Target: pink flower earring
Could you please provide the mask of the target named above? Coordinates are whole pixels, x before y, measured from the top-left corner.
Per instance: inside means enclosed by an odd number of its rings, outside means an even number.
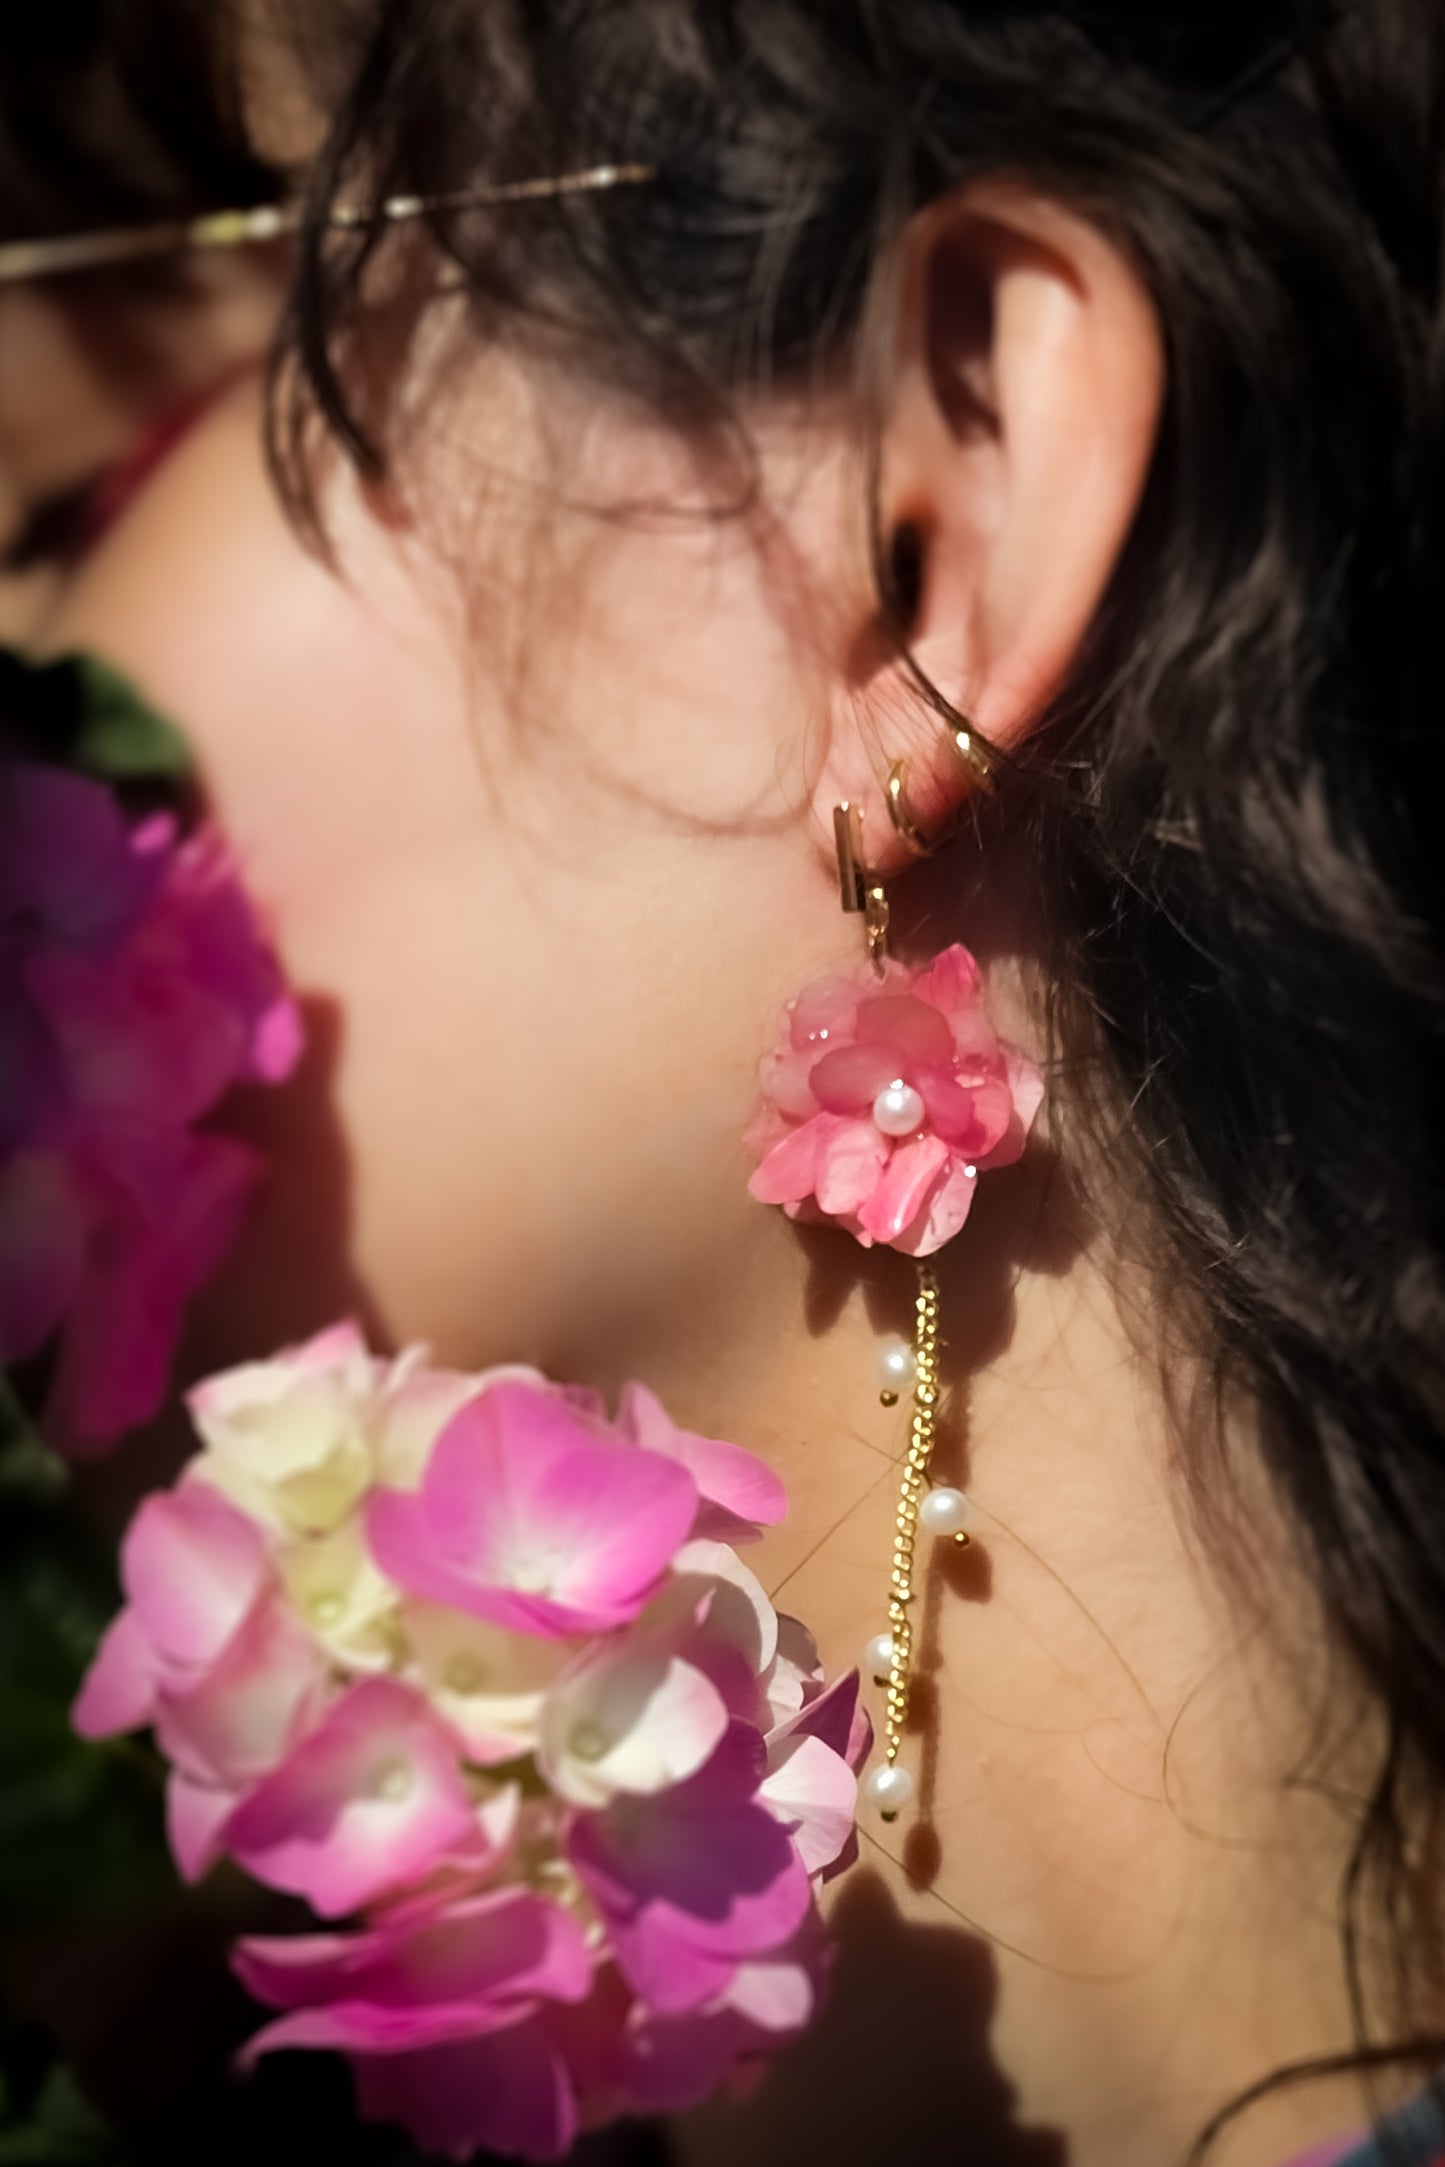
[[[939,1288],[930,1257],[964,1226],[980,1173],[1018,1160],[1044,1092],[1038,1068],[996,1036],[984,1013],[980,969],[965,947],[953,945],[920,970],[889,956],[889,904],[882,882],[864,868],[858,807],[844,802],[834,812],[842,907],[863,917],[867,956],[857,971],[816,980],[787,1004],[777,1044],[761,1064],[762,1105],[746,1136],[759,1158],[749,1193],[802,1221],[832,1221],[866,1247],[880,1242],[915,1258],[918,1273],[913,1343],[887,1349],[881,1400],[888,1407],[911,1395],[910,1429],[895,1523],[887,1628],[868,1643],[867,1663],[886,1693],[883,1759],[863,1783],[864,1797],[889,1822],[912,1801],[915,1779],[899,1760],[907,1716],[917,1533],[968,1543],[966,1497],[955,1488],[927,1488],[939,1403]],[[928,850],[907,809],[902,761],[889,768],[886,802],[894,827],[911,855]],[[990,762],[967,724],[949,727],[949,740],[972,785],[988,787]]]

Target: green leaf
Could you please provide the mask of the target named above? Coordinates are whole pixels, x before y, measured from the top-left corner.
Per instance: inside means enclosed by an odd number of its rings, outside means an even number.
[[[154,780],[181,783],[188,778],[192,767],[186,742],[174,725],[149,703],[122,673],[95,655],[67,658],[80,675],[82,712],[71,755],[76,766],[95,776],[112,781]]]
[[[114,1560],[78,1512],[70,1470],[41,1444],[19,1414],[12,1395],[0,1390],[0,1925],[6,1928],[129,1909],[175,1885],[163,1838],[162,1771],[153,1750],[130,1742],[89,1743],[73,1733],[69,1711],[105,1627],[120,1605]]]
[[[121,2167],[126,2155],[114,2132],[83,2098],[69,2070],[58,2062],[48,2070],[37,2096],[25,2110],[13,2096],[0,2071],[0,2167]]]
[[[36,756],[114,783],[184,784],[191,776],[191,759],[183,736],[118,669],[99,657],[78,653],[40,664],[9,650],[0,649],[0,727],[15,734]]]

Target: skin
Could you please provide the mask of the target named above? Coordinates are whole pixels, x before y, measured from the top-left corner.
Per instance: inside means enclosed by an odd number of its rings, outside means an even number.
[[[758,1569],[843,1668],[881,1623],[903,1416],[878,1404],[878,1339],[907,1321],[911,1268],[751,1204],[739,1136],[781,1003],[813,975],[859,956],[858,922],[840,915],[827,836],[839,797],[864,803],[868,859],[903,874],[878,779],[901,756],[921,826],[955,809],[963,778],[882,647],[864,540],[860,423],[842,401],[757,415],[766,514],[704,517],[716,481],[682,448],[587,390],[475,355],[385,500],[334,477],[325,504],[337,569],[305,553],[265,478],[254,393],[235,397],[169,466],[49,621],[46,644],[101,647],[182,719],[313,1026],[313,1056],[293,1089],[243,1114],[276,1152],[276,1177],[243,1251],[198,1315],[186,1363],[195,1371],[279,1344],[356,1307],[383,1343],[425,1338],[450,1363],[527,1359],[605,1387],[641,1375],[685,1422],[744,1441],[780,1467],[794,1503]],[[1178,2161],[1213,2110],[1274,2067],[1349,2042],[1333,1906],[1349,1819],[1291,1777],[1325,1752],[1338,1790],[1357,1776],[1340,1740],[1369,1738],[1252,1457],[1249,1409],[1230,1411],[1231,1470],[1203,1527],[1179,1471],[1193,1358],[1106,1169],[1069,1167],[1066,1069],[1025,1164],[986,1179],[971,1224],[942,1260],[950,1400],[937,1474],[968,1484],[977,1541],[939,1556],[924,1596],[915,1814],[869,1827],[835,1907],[844,1946],[833,2013],[748,2103],[691,2116],[679,2137],[689,2163],[970,2159],[997,2167],[1156,2167]],[[1143,488],[1164,385],[1160,333],[1138,275],[1104,237],[1055,205],[1003,187],[973,190],[921,218],[907,239],[879,510],[926,536],[917,648],[938,683],[1002,745],[1019,745],[1096,611]],[[1028,869],[1002,834],[980,849],[967,822],[959,842],[894,887],[901,954],[965,936],[987,963],[995,1022],[1024,1046],[1038,1042]],[[1265,2167],[1366,2117],[1363,2093],[1344,2080],[1284,2093],[1243,2119],[1220,2145],[1222,2167]],[[623,501],[697,514],[605,519],[584,508]]]

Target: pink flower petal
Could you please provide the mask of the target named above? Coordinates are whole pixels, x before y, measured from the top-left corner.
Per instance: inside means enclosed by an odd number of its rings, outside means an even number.
[[[157,1672],[155,1655],[149,1640],[131,1610],[125,1608],[110,1625],[89,1668],[71,1712],[71,1723],[81,1737],[96,1739],[140,1728],[152,1720]]]
[[[749,1192],[758,1202],[780,1205],[796,1204],[811,1196],[815,1189],[820,1148],[826,1132],[825,1123],[830,1117],[819,1115],[786,1134],[768,1151],[748,1182]]]
[[[640,1635],[597,1644],[584,1652],[549,1692],[544,1706],[539,1761],[552,1789],[576,1805],[602,1807],[618,1793],[642,1795],[658,1793],[693,1775],[713,1753],[728,1726],[728,1709],[705,1673],[674,1654],[663,1639]]]
[[[701,1503],[692,1535],[726,1543],[753,1539],[760,1528],[781,1523],[787,1511],[787,1490],[775,1472],[755,1454],[733,1443],[678,1429],[653,1394],[640,1384],[631,1383],[623,1387],[617,1425],[646,1449],[676,1460],[693,1476]]]
[[[1044,1097],[1044,1080],[1038,1068],[1023,1055],[1010,1048],[1004,1048],[1005,1069],[1012,1098],[1012,1114],[1007,1129],[996,1145],[978,1161],[981,1169],[995,1168],[1014,1163],[1022,1156],[1030,1129]]]
[[[954,1040],[947,1022],[937,1009],[908,991],[869,997],[859,1004],[856,1034],[861,1045],[876,1045],[910,1062],[948,1062],[954,1055]]]
[[[256,1602],[270,1574],[266,1550],[255,1525],[206,1484],[192,1482],[145,1500],[132,1523],[121,1548],[122,1578],[138,1625],[164,1665],[195,1671],[213,1664],[231,1641]]]
[[[998,1141],[1012,1114],[1012,1101],[1002,1075],[971,1083],[950,1067],[920,1064],[912,1073],[911,1080],[923,1098],[930,1129],[964,1157],[976,1161]]]
[[[695,1519],[699,1492],[689,1472],[674,1460],[636,1449],[606,1432],[553,1392],[510,1382],[497,1385],[462,1408],[438,1439],[418,1493],[378,1490],[367,1504],[367,1537],[382,1570],[408,1593],[549,1638],[608,1629],[638,1615]]]
[[[920,1257],[932,1254],[955,1236],[967,1219],[977,1191],[977,1176],[969,1171],[969,1163],[958,1157],[953,1157],[922,1209],[894,1241],[893,1246],[901,1253]]]
[[[817,1121],[823,1130],[818,1143],[816,1197],[820,1209],[831,1216],[847,1216],[861,1210],[890,1164],[890,1144],[871,1121],[822,1114]]]
[[[222,1831],[238,1800],[233,1790],[199,1785],[175,1769],[167,1780],[166,1801],[167,1836],[171,1852],[182,1878],[191,1885],[201,1880],[223,1853]]]
[[[917,999],[939,1009],[951,1020],[976,1008],[981,1001],[982,983],[977,963],[967,949],[957,943],[939,953],[914,982],[913,991]]]
[[[881,1180],[859,1208],[859,1223],[874,1240],[893,1244],[920,1213],[937,1178],[950,1163],[950,1148],[936,1137],[926,1135],[896,1146]]]
[[[859,1000],[859,988],[853,979],[834,974],[812,982],[788,1005],[789,1037],[794,1048],[820,1051],[828,1044],[853,1036]]]
[[[235,1240],[262,1164],[248,1148],[217,1136],[180,1139],[165,1192],[143,1209],[118,1205],[93,1238],[64,1332],[45,1422],[46,1435],[74,1455],[92,1454],[153,1415],[164,1400],[186,1300],[214,1271]]]
[[[696,1777],[654,1798],[619,1800],[604,1813],[573,1816],[564,1839],[569,1857],[606,1922],[620,1968],[644,2003],[663,2014],[695,2008],[724,1988],[741,1958],[774,1951],[792,1935],[812,1905],[809,1879],[787,1835],[757,1796],[762,1741],[745,1724],[734,1723],[712,1759]]]
[[[290,2010],[320,2004],[401,2010],[467,2004],[478,2029],[480,2009],[540,1999],[579,2001],[591,1990],[592,1962],[580,1924],[571,1912],[518,1887],[455,1900],[443,1911],[357,1933],[247,1938],[237,1945],[232,1962],[249,1992],[269,2006]],[[369,2043],[358,2033],[352,2044]]]
[[[898,1077],[906,1061],[902,1050],[889,1045],[860,1044],[840,1047],[822,1056],[811,1073],[810,1086],[817,1105],[829,1112],[853,1116],[870,1115],[875,1098]]]
[[[853,1835],[856,1813],[857,1781],[846,1760],[816,1736],[801,1735],[786,1740],[770,1757],[770,1771],[758,1794],[786,1830],[809,1875],[821,1873],[837,1859]]]
[[[577,2131],[577,2106],[563,2059],[540,2024],[533,2021],[487,2037],[389,2058],[357,2057],[354,2062],[360,2111],[369,2119],[400,2123],[425,2152],[465,2161],[478,2151],[539,2162],[562,2160],[571,2152]]]
[[[218,1660],[194,1685],[177,1687],[174,1672],[157,1691],[154,1719],[159,1742],[169,1758],[203,1785],[238,1787],[253,1782],[274,1768],[317,1711],[326,1677],[325,1660],[317,1643],[284,1601],[270,1597],[256,1606]]]
[[[387,1679],[368,1679],[350,1689],[278,1768],[252,1791],[227,1826],[226,1848],[258,1881],[305,1897],[322,1917],[341,1916],[427,1867],[438,1855],[470,1834],[472,1813],[452,1742],[413,1693]]]

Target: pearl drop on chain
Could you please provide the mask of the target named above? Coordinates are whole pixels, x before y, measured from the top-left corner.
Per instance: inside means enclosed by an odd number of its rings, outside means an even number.
[[[885,1406],[895,1406],[901,1397],[912,1392],[917,1380],[917,1360],[913,1349],[909,1343],[900,1338],[884,1341],[879,1352],[879,1372],[880,1398]]]
[[[891,1819],[912,1801],[915,1789],[914,1780],[909,1771],[895,1764],[884,1764],[874,1769],[865,1780],[863,1790],[865,1801],[885,1819]]]
[[[870,1675],[880,1681],[887,1678],[891,1670],[893,1659],[893,1642],[891,1634],[882,1631],[869,1640],[864,1652],[865,1663]]]
[[[937,1487],[929,1491],[920,1502],[918,1509],[918,1525],[923,1532],[936,1537],[958,1537],[964,1533],[969,1513],[969,1503],[963,1492],[949,1487]]]
[[[896,1078],[879,1092],[873,1103],[872,1113],[875,1124],[881,1133],[896,1138],[911,1136],[922,1126],[925,1113],[924,1103],[919,1093],[901,1078]]]

